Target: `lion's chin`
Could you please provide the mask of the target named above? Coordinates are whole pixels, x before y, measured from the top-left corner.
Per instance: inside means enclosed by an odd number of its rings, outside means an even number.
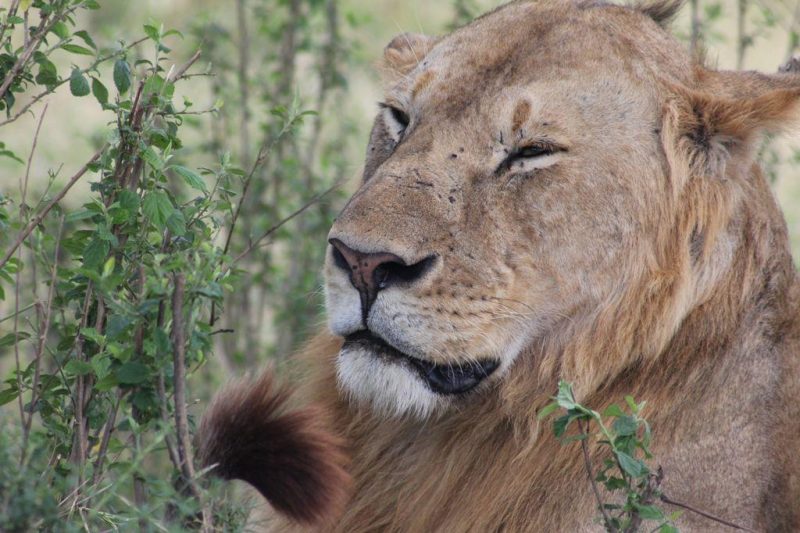
[[[476,361],[454,365],[441,365],[408,356],[366,330],[347,336],[337,360],[337,374],[340,387],[355,403],[366,403],[383,414],[393,416],[411,415],[420,418],[426,418],[443,407],[452,397],[469,392],[498,368],[499,362],[495,360]]]

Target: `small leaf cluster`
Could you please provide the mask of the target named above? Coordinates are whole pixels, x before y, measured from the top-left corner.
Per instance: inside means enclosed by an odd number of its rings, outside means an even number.
[[[538,415],[540,420],[553,416],[552,426],[554,435],[564,443],[579,441],[587,447],[590,440],[603,449],[605,456],[599,469],[595,473],[591,464],[586,464],[594,483],[599,483],[612,495],[620,495],[610,502],[598,502],[602,512],[601,521],[608,532],[637,532],[642,521],[656,521],[658,526],[647,529],[664,533],[675,533],[679,530],[674,524],[680,513],[667,514],[654,503],[659,497],[660,474],[651,470],[645,461],[653,458],[650,449],[652,434],[649,423],[640,415],[647,402],[637,403],[631,395],[624,398],[627,410],[613,403],[600,413],[587,407],[576,401],[571,385],[561,380],[554,401],[542,409]],[[568,435],[568,430],[573,423],[579,424],[579,433]],[[596,428],[597,433],[592,433],[592,428]]]

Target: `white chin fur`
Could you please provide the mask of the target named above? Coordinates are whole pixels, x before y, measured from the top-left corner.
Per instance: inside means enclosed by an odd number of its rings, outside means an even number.
[[[366,350],[358,348],[347,348],[342,350],[337,358],[337,376],[340,389],[354,402],[360,404],[366,403],[374,410],[384,415],[397,417],[407,415],[422,419],[429,417],[442,402],[441,398],[427,387],[415,372],[400,363],[394,363],[375,356]]]

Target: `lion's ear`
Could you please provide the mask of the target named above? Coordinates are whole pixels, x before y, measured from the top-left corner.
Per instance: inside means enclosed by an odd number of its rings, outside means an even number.
[[[674,98],[668,103],[664,126],[667,139],[675,149],[673,155],[684,158],[690,173],[724,177],[728,168],[740,168],[747,171],[754,158],[760,141],[765,134],[777,132],[797,124],[800,117],[800,76],[793,74],[781,74],[773,76],[729,72],[708,74],[701,81],[700,90],[676,89]],[[735,166],[728,165],[735,160]]]
[[[418,65],[439,40],[439,38],[422,34],[403,33],[393,38],[384,50],[384,59],[383,66],[386,73],[387,81],[391,81],[406,75]]]

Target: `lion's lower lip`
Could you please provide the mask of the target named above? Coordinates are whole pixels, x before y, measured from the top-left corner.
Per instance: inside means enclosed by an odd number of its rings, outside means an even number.
[[[344,347],[360,347],[367,350],[376,355],[401,359],[409,363],[416,369],[432,391],[442,394],[459,394],[471,390],[498,368],[500,362],[490,359],[466,362],[452,365],[445,365],[437,364],[410,356],[396,349],[381,338],[366,330],[362,330],[346,337]]]

